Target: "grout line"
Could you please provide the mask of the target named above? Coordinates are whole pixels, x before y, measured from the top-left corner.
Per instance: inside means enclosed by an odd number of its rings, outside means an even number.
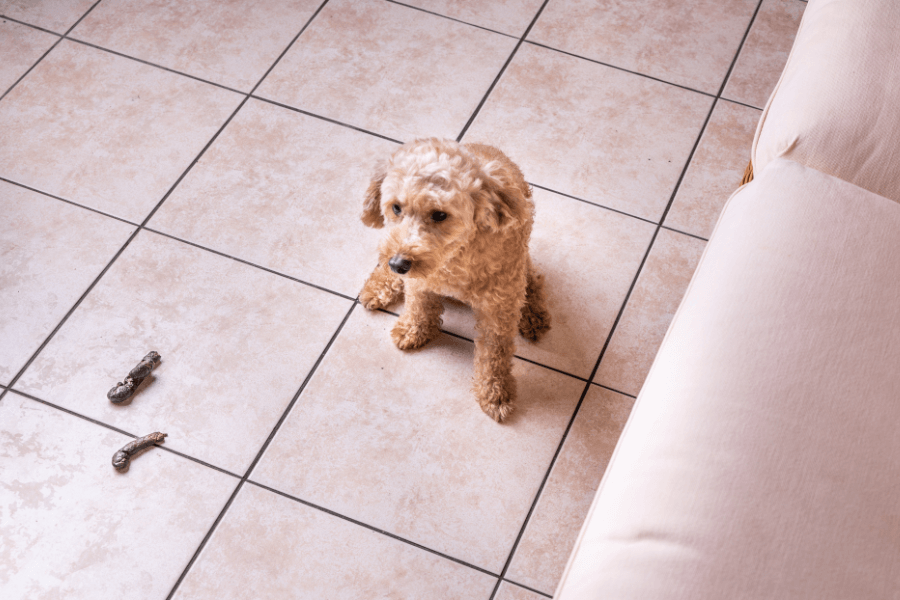
[[[621,71],[679,88],[712,98],[715,94],[705,92],[683,85],[652,76],[615,65],[562,50],[537,42],[528,40],[526,43],[556,52]]]
[[[709,242],[708,238],[704,238],[698,235],[689,233],[666,225],[662,225],[661,228],[672,232],[677,233],[706,242]]]
[[[395,534],[315,504],[276,489],[248,479],[248,483],[306,506],[362,527],[369,530],[417,548],[496,578],[497,574],[478,566],[404,538]]]
[[[18,380],[66,322],[96,285],[140,231],[139,226],[129,237],[99,274],[82,294],[38,348],[9,383],[9,388],[12,388]]]
[[[49,193],[41,190],[0,176],[0,180],[7,183],[45,196],[101,215],[133,226],[138,227],[139,224],[128,220],[99,210]]]
[[[255,90],[262,82],[275,65],[273,64],[260,81],[255,85],[253,89],[249,94],[235,89],[179,71],[141,59],[140,59],[81,40],[70,38],[65,38],[71,41],[113,54],[117,56],[138,62],[149,66],[156,67],[174,74],[180,75],[223,89],[249,97],[255,100],[261,101],[270,104],[317,119],[350,129],[398,144],[403,144],[404,142],[379,133],[375,132],[344,122],[317,114],[292,106],[254,94]],[[656,225],[656,221],[635,215],[622,210],[617,209],[573,195],[558,191],[554,189],[531,182],[527,182],[530,186],[540,189],[575,200],[627,216]],[[596,61],[558,50],[534,42],[526,41],[529,43],[567,54],[579,58],[600,64],[619,69],[617,67]],[[441,17],[453,20],[452,18],[404,4],[395,0],[384,0],[386,1],[413,9],[418,10]],[[34,190],[52,197],[81,206],[113,218],[119,218],[112,215],[66,200],[38,190]],[[690,88],[684,88],[691,91],[695,91],[698,93],[711,96],[710,94],[706,94]],[[479,109],[484,103],[487,97],[486,95],[479,105]],[[648,77],[636,72],[627,71],[641,76]],[[286,53],[287,49],[279,56],[279,60]],[[494,83],[495,86],[500,77],[499,74]],[[471,124],[475,115],[473,115],[467,127]],[[741,104],[750,108],[756,108],[749,105]],[[291,44],[292,45],[297,38],[295,37]],[[129,223],[129,221],[123,219],[119,219]],[[657,80],[665,83],[669,83],[662,80]],[[8,181],[12,184],[17,182]],[[508,37],[513,37],[503,33]],[[735,102],[737,105],[742,103]],[[680,88],[685,86],[676,86]],[[324,6],[324,2],[320,9]]]
[[[564,431],[557,448],[534,498],[524,521],[502,570],[500,578],[489,600],[494,600],[501,581],[505,579],[507,572],[540,498],[547,483],[571,429],[590,388],[604,356],[627,305],[645,262],[650,253],[655,238],[655,234],[650,241],[630,287],[622,303],[612,326],[585,386]]]
[[[140,436],[136,435],[99,420],[66,408],[59,405],[18,390],[10,389],[9,392],[50,407],[73,416],[118,433],[135,439]],[[240,479],[240,476],[225,469],[209,463],[179,451],[174,450],[158,443],[153,445],[161,450],[174,454],[186,459],[235,478]]]
[[[539,595],[543,597],[549,598],[552,600],[552,596],[549,594],[514,581],[509,579],[502,580],[515,586],[520,587],[524,589]]]
[[[624,392],[615,388],[592,381],[591,384],[595,386],[615,393],[624,396],[634,399],[638,396],[628,393]]]
[[[524,41],[541,15],[549,0],[544,1],[529,24],[504,64],[463,128],[456,138],[457,143],[461,141],[498,83],[515,56]]]
[[[317,114],[289,105],[263,97],[251,94],[251,98],[287,109],[301,114],[344,127],[382,139],[399,144],[403,144],[405,142],[374,132],[370,131],[360,127]]]
[[[84,40],[67,37],[66,40],[89,47],[133,61],[179,75],[245,96],[247,92],[242,91],[208,80],[158,64],[94,44]]]
[[[588,381],[593,381],[627,306],[641,273],[652,250],[656,239],[675,198],[705,131],[721,94],[740,54],[763,0],[759,0],[756,8],[716,96],[711,105],[703,125],[686,160],[679,178],[671,194],[667,205],[652,237],[630,287],[626,295],[590,376]],[[501,581],[505,578],[519,545],[560,454],[589,389],[590,382],[585,388],[575,408],[557,449],[510,552],[490,600],[494,600]]]
[[[574,200],[593,206],[633,218],[650,224],[657,225],[658,222],[617,209],[572,195],[567,193],[562,192],[531,182],[525,182],[532,187],[546,191]]]
[[[477,28],[514,39],[518,39],[515,35],[508,34],[482,26],[481,26],[452,17],[401,2],[397,0],[385,0],[385,1],[408,8],[460,23],[466,25]]]
[[[514,354],[514,357],[520,360],[569,377],[586,383],[588,380],[582,377],[548,365],[536,361],[525,357],[518,354]],[[445,334],[465,341],[474,344],[475,340],[472,339],[460,334],[441,328],[440,331]],[[381,309],[383,311],[398,317],[400,315]]]
[[[78,299],[13,379],[8,386],[13,387],[18,380],[66,322],[87,296],[146,225],[156,212],[208,149],[247,101],[250,95],[247,95],[217,131],[164,195],[151,211],[131,234],[122,246]],[[101,1],[99,0],[91,8],[72,28],[73,28]]]
[[[68,34],[89,14],[93,11],[95,7],[99,4],[101,0],[97,0],[70,28],[66,30],[64,34],[43,54],[39,57],[35,63],[6,90],[0,97],[1,102],[36,66],[65,39]],[[59,34],[51,32],[55,35],[59,35]],[[21,24],[27,25],[25,22]]]
[[[746,103],[735,100],[730,99],[723,96],[718,99],[726,102],[753,109],[761,113],[763,109]]]
[[[716,95],[717,99],[721,98],[727,83],[741,53],[761,7],[763,0],[759,0],[756,8],[750,20],[740,43],[735,53],[734,57],[728,70]]]
[[[250,98],[256,90],[291,48],[296,41],[306,30],[323,9],[329,0],[324,0],[299,31],[275,60],[248,94]]]
[[[146,231],[165,237],[211,253],[272,274],[310,287],[339,297],[351,301],[355,301],[356,297],[351,297],[339,292],[330,289],[292,276],[251,262],[225,253],[178,237],[149,227],[144,227]]]
[[[560,369],[539,362],[514,353],[514,357],[520,360],[543,368],[569,377],[588,384],[588,379]],[[441,328],[440,332],[450,336],[467,342],[472,344],[476,343],[473,339],[457,333]],[[377,312],[385,313],[393,316],[399,318],[400,314],[380,307]],[[613,391],[627,395],[611,388],[607,388]]]
[[[57,37],[61,37],[66,34],[61,34],[57,32],[41,27],[37,25],[20,20],[6,15],[0,14],[0,19],[10,21],[14,23],[29,27],[43,32],[48,33]]]
[[[287,418],[299,398],[314,375],[324,358],[341,332],[358,303],[354,301],[324,349],[304,379],[299,388],[285,409],[264,443],[242,477],[223,508],[202,540],[165,600],[171,600],[182,582],[189,572],[232,504],[238,493],[251,474],[273,440],[280,428]]]

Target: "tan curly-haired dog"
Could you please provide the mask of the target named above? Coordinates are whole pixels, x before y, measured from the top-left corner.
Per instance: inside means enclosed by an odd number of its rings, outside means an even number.
[[[534,268],[527,248],[533,224],[534,207],[530,189],[518,167],[498,149],[482,144],[461,144],[449,140],[427,139],[410,142],[397,150],[386,164],[381,165],[367,192],[362,219],[369,227],[389,226],[380,248],[380,261],[359,295],[361,303],[370,310],[386,307],[405,296],[406,309],[392,330],[392,339],[401,350],[419,348],[438,335],[443,311],[442,297],[452,297],[469,305],[476,315],[475,366],[473,390],[484,412],[499,422],[511,413],[515,394],[515,381],[511,374],[515,331],[534,342],[551,326],[543,294],[543,278]]]

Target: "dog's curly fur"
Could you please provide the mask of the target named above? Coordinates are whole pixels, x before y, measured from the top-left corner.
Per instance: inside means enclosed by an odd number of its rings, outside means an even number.
[[[498,149],[483,144],[465,144],[433,138],[413,141],[399,148],[386,163],[381,164],[366,193],[362,222],[373,228],[389,227],[379,248],[380,260],[360,294],[360,301],[369,311],[388,306],[405,297],[406,309],[392,330],[392,339],[400,349],[419,348],[438,335],[441,325],[442,297],[451,297],[470,305],[476,316],[475,364],[473,390],[484,412],[499,422],[511,413],[516,393],[515,382],[511,373],[515,331],[534,342],[551,327],[543,291],[543,279],[533,266],[528,249],[534,212],[531,190],[518,167]],[[399,276],[388,266],[391,260],[404,262],[409,271]]]

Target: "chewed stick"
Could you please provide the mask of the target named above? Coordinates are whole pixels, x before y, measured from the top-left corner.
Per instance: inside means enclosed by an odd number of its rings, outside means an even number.
[[[160,355],[156,351],[151,351],[143,358],[139,364],[130,371],[124,382],[118,382],[117,385],[110,389],[107,395],[108,399],[112,402],[118,404],[123,402],[132,396],[134,392],[140,384],[152,371],[159,363],[161,359]]]
[[[167,435],[166,433],[154,432],[133,441],[127,444],[114,454],[112,461],[113,466],[118,470],[122,471],[127,469],[129,465],[131,457],[142,450],[151,446],[157,443],[163,442]]]

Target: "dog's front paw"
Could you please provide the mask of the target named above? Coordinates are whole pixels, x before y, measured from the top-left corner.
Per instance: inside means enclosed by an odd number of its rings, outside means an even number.
[[[372,311],[387,307],[392,304],[393,297],[387,294],[381,293],[377,291],[365,288],[360,292],[359,297],[360,303],[368,310]]]
[[[409,350],[419,348],[425,345],[440,333],[439,327],[426,324],[416,323],[411,323],[401,317],[395,325],[391,333],[392,339],[397,347],[402,350]]]
[[[515,394],[515,389],[514,385],[503,385],[496,381],[488,384],[479,386],[476,382],[475,391],[476,396],[483,411],[494,420],[499,423],[507,419],[513,411],[514,407],[513,403]]]
[[[370,276],[359,295],[359,301],[366,309],[372,311],[388,307],[402,300],[404,295],[404,288],[402,279],[379,267]]]

